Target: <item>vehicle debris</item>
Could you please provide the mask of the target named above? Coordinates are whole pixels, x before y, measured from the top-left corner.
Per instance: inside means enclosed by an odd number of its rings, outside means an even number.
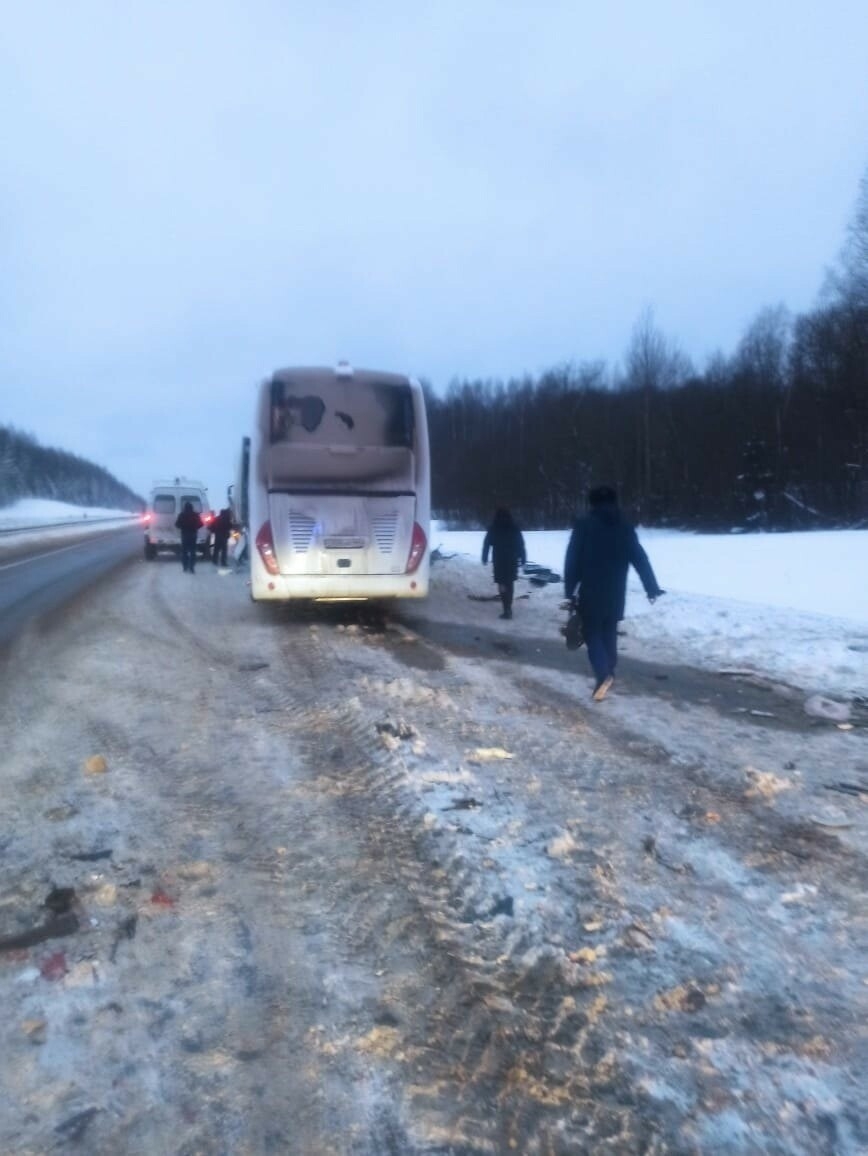
[[[42,924],[18,933],[0,937],[0,951],[12,951],[25,950],[47,940],[71,935],[79,930],[80,924],[78,917],[71,908],[76,898],[74,888],[53,888],[43,903],[52,912]]]
[[[451,805],[443,808],[444,811],[461,810],[469,810],[481,807],[482,803],[478,800],[472,797],[454,798]]]
[[[379,735],[387,735],[405,741],[412,739],[417,737],[418,733],[413,726],[400,719],[395,722],[388,720],[376,723],[375,728]]]
[[[70,911],[76,899],[76,894],[74,888],[68,887],[55,887],[49,893],[44,901],[44,906],[46,907],[56,915],[61,915]]]
[[[118,948],[123,939],[132,940],[135,936],[137,928],[138,918],[136,914],[131,914],[124,919],[117,929],[110,953],[109,957],[111,962],[115,962]]]
[[[92,1121],[99,1111],[96,1107],[90,1107],[66,1119],[56,1126],[55,1131],[62,1139],[63,1143],[74,1143],[82,1139]]]

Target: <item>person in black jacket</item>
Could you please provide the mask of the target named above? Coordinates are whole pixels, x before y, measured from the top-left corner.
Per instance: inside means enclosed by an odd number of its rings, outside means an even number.
[[[191,501],[186,501],[182,511],[176,519],[175,526],[181,530],[181,560],[184,571],[195,572],[195,565],[197,538],[198,531],[203,525],[201,515],[194,510]]]
[[[499,508],[495,513],[493,520],[485,535],[482,552],[482,563],[487,566],[489,551],[492,555],[494,581],[498,586],[503,608],[500,618],[511,619],[514,588],[519,566],[524,565],[526,557],[523,535],[507,509]]]
[[[215,566],[221,565],[227,567],[227,547],[232,528],[232,517],[230,508],[222,508],[211,524],[211,532],[213,537],[212,550],[212,559]]]
[[[647,556],[640,544],[634,527],[622,515],[615,490],[607,485],[589,491],[589,515],[575,522],[567,550],[564,567],[565,595],[578,608],[591,665],[596,680],[593,695],[594,701],[601,701],[612,686],[617,662],[617,623],[624,618],[627,574],[630,564],[637,571],[649,601],[653,603],[664,592],[659,586]]]

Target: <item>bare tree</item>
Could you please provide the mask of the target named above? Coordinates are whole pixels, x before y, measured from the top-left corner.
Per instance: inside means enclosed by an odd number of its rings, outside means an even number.
[[[653,465],[652,410],[655,393],[674,388],[684,383],[692,373],[692,364],[675,343],[667,338],[656,326],[652,310],[649,306],[643,311],[635,325],[626,357],[626,372],[625,385],[627,389],[637,391],[641,396],[641,432],[640,447],[642,492],[645,503],[650,503],[653,492]]]
[[[868,170],[861,180],[855,211],[848,230],[848,235],[841,261],[843,268],[843,286],[846,296],[852,303],[861,308],[868,308]]]
[[[749,326],[739,344],[735,360],[735,370],[748,378],[751,382],[782,389],[787,381],[787,366],[792,335],[792,318],[785,306],[780,305],[763,308]]]

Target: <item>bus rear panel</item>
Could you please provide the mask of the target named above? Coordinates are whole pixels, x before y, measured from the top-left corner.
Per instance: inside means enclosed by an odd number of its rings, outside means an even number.
[[[353,600],[425,597],[428,592],[430,489],[427,425],[421,386],[407,377],[339,368],[281,370],[261,386],[257,429],[251,449],[250,476],[251,593],[254,600]]]

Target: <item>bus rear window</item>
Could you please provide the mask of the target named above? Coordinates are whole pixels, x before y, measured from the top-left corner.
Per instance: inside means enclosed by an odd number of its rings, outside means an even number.
[[[153,501],[153,511],[157,514],[170,514],[175,513],[175,497],[172,495],[155,495]]]
[[[183,495],[180,500],[180,504],[182,511],[188,501],[192,506],[194,512],[201,513],[202,511],[202,505],[200,497],[197,495]]]
[[[302,383],[280,378],[271,384],[271,442],[280,443],[412,448],[414,432],[412,394],[409,386],[389,383],[331,382],[314,390]]]

